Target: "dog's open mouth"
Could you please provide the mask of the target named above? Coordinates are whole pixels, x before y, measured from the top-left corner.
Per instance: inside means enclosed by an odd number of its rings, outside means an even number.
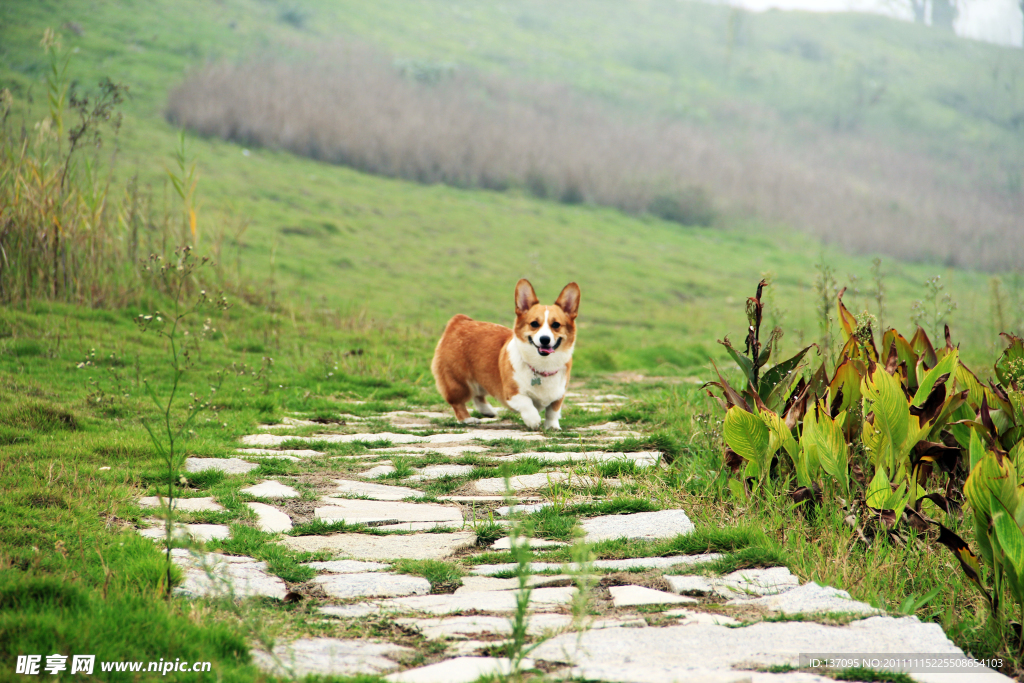
[[[549,355],[553,353],[557,350],[561,343],[563,338],[558,338],[557,342],[552,346],[543,346],[535,344],[532,337],[528,337],[531,345],[534,345],[538,352],[541,356],[545,356]]]

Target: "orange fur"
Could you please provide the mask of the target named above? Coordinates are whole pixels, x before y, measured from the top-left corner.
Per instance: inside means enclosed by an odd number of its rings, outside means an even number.
[[[515,294],[516,318],[514,330],[496,324],[476,321],[464,315],[456,315],[448,322],[436,348],[431,367],[439,393],[452,407],[459,422],[470,418],[466,403],[472,400],[482,410],[489,410],[483,402],[486,395],[493,396],[508,408],[509,401],[521,395],[529,396],[539,410],[554,410],[552,428],[558,428],[557,420],[571,368],[571,356],[576,336],[575,321],[580,298],[579,287],[573,282],[565,287],[554,305],[546,306],[540,304],[529,282],[524,279],[517,283]],[[537,398],[538,392],[523,391],[515,377],[517,362],[521,378],[530,378],[527,368],[537,376],[546,378],[558,373],[549,383],[560,382],[561,392],[552,397],[550,388],[543,398]],[[551,350],[532,336],[539,333],[548,337]]]

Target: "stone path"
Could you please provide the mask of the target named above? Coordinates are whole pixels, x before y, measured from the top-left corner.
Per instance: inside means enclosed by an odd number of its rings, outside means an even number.
[[[253,643],[254,662],[268,672],[289,677],[376,675],[397,683],[471,682],[482,676],[507,675],[514,666],[506,647],[520,600],[512,544],[520,523],[534,515],[556,515],[567,506],[588,502],[595,513],[578,517],[576,537],[588,544],[630,541],[631,556],[572,563],[572,537],[563,533],[554,539],[520,537],[531,549],[526,634],[536,646],[520,664],[538,679],[575,677],[593,682],[823,683],[832,679],[800,666],[799,653],[913,653],[962,655],[937,625],[885,615],[841,589],[802,582],[785,567],[746,569],[718,576],[701,568],[722,557],[714,553],[646,557],[643,549],[695,531],[684,509],[602,515],[596,503],[609,498],[644,500],[643,478],[663,467],[660,452],[622,450],[638,433],[604,416],[628,400],[620,395],[578,393],[567,398],[596,424],[560,433],[527,432],[501,417],[455,429],[447,412],[397,411],[374,416],[386,431],[366,432],[365,417],[339,414],[339,424],[323,425],[296,415],[244,438],[230,458],[187,458],[187,472],[221,469],[238,493],[217,500],[196,490],[175,503],[177,538],[216,543],[231,536],[225,518],[264,531],[269,542],[305,555],[304,566],[317,573],[309,582],[285,582],[258,559],[196,549],[172,551],[185,577],[177,592],[190,597],[221,596],[302,599],[321,623],[306,635],[291,631],[267,650]],[[1010,681],[1006,676],[976,669],[966,674],[911,673],[917,681]],[[395,642],[358,635],[367,621],[390,623]],[[153,518],[140,533],[162,543],[164,522]],[[164,507],[154,495],[138,501],[148,511]],[[428,568],[449,568],[450,576],[432,575]]]

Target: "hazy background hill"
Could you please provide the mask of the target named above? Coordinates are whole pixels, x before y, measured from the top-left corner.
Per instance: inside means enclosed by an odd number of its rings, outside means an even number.
[[[960,306],[950,318],[960,337],[986,349],[995,327],[989,276],[1018,268],[1024,251],[1022,212],[1023,53],[879,16],[777,12],[753,14],[728,7],[686,2],[577,0],[562,3],[197,1],[137,3],[121,2],[7,2],[0,9],[0,84],[16,97],[12,118],[30,128],[41,116],[46,62],[37,43],[44,27],[58,27],[73,54],[72,75],[86,88],[106,74],[132,87],[118,144],[118,180],[138,173],[139,187],[160,208],[178,124],[202,135],[189,141],[200,174],[197,234],[229,274],[248,281],[255,301],[285,302],[342,316],[359,313],[433,331],[456,310],[498,321],[508,318],[511,282],[527,275],[544,295],[577,278],[605,367],[699,365],[716,337],[743,329],[741,302],[763,274],[775,274],[777,316],[792,342],[817,338],[814,263],[829,264],[854,307],[870,307],[870,257],[880,254],[888,281],[887,323],[905,327],[926,278],[940,274]],[[1013,324],[1017,298],[1007,297],[1005,320]]]

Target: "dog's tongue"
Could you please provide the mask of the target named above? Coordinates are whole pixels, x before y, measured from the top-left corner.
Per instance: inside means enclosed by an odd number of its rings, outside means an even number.
[[[542,348],[538,348],[538,351],[540,355],[545,356],[551,354],[553,351],[553,349]]]

